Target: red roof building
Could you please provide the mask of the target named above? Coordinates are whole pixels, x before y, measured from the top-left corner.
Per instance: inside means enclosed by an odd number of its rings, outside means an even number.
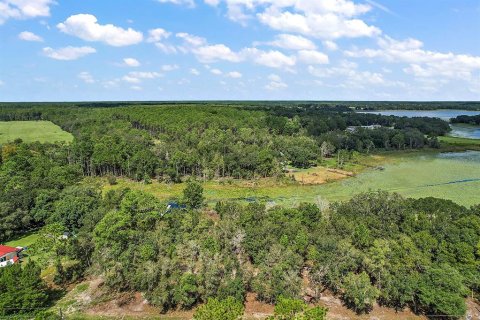
[[[17,248],[1,245],[0,246],[0,267],[4,267],[8,265],[16,263],[19,259],[18,254],[18,250]]]

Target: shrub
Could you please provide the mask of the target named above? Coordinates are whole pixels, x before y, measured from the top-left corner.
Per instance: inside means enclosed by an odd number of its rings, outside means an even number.
[[[199,308],[194,315],[193,319],[198,320],[233,320],[240,319],[244,312],[244,307],[242,303],[232,297],[228,297],[226,300],[209,299],[207,303]]]

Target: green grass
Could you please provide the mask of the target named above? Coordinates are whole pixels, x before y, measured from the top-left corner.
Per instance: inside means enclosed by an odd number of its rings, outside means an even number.
[[[13,121],[9,122],[0,122],[0,144],[12,142],[16,139],[21,139],[25,142],[68,142],[73,141],[73,136],[69,133],[64,131],[58,126],[48,121]]]
[[[29,247],[33,245],[37,240],[38,238],[38,234],[36,233],[32,233],[25,235],[17,239],[12,240],[6,243],[5,244],[5,245],[13,247]]]
[[[459,146],[465,146],[480,147],[480,139],[473,139],[458,137],[446,136],[442,136],[444,137],[439,137],[440,142],[441,142],[448,145]]]
[[[204,194],[209,206],[220,200],[255,200],[272,201],[276,204],[295,206],[302,202],[315,202],[320,204],[348,199],[357,193],[372,190],[384,190],[398,193],[406,197],[420,198],[429,196],[453,200],[460,204],[468,206],[479,203],[478,194],[480,187],[480,181],[461,181],[480,179],[480,153],[476,152],[442,155],[432,152],[413,152],[409,153],[386,154],[383,166],[383,171],[371,169],[364,171],[355,177],[320,185],[303,186],[294,183],[280,182],[273,179],[261,180],[257,182],[235,181],[229,183],[225,182],[209,181],[204,184]],[[151,193],[163,200],[182,196],[183,184],[170,185],[154,182],[148,185],[119,178],[116,186],[105,186],[106,190],[126,187]]]

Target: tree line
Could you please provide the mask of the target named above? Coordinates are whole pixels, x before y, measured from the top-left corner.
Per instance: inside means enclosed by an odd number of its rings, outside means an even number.
[[[74,135],[74,143],[63,148],[68,164],[80,167],[84,176],[125,176],[138,180],[157,178],[163,181],[177,182],[187,176],[195,176],[205,180],[224,177],[247,178],[281,175],[287,165],[303,168],[315,165],[321,157],[329,156],[342,150],[364,152],[368,153],[377,150],[400,150],[439,146],[437,136],[446,134],[450,129],[447,123],[439,119],[419,118],[405,118],[356,113],[340,107],[309,106],[224,106],[204,104],[146,105],[120,106],[44,106],[5,107],[0,109],[0,120],[50,120]],[[373,124],[381,126],[380,128],[361,128]],[[330,151],[322,153],[322,146]],[[353,126],[355,130],[345,130]]]

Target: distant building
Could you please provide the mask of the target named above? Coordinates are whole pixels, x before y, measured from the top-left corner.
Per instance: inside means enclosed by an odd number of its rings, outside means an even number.
[[[0,267],[4,267],[15,263],[19,261],[19,258],[18,253],[19,249],[12,247],[0,245]]]
[[[364,129],[371,130],[382,128],[382,126],[380,125],[370,125],[366,126],[351,126],[347,127],[346,131],[351,133],[355,132],[360,128]]]

